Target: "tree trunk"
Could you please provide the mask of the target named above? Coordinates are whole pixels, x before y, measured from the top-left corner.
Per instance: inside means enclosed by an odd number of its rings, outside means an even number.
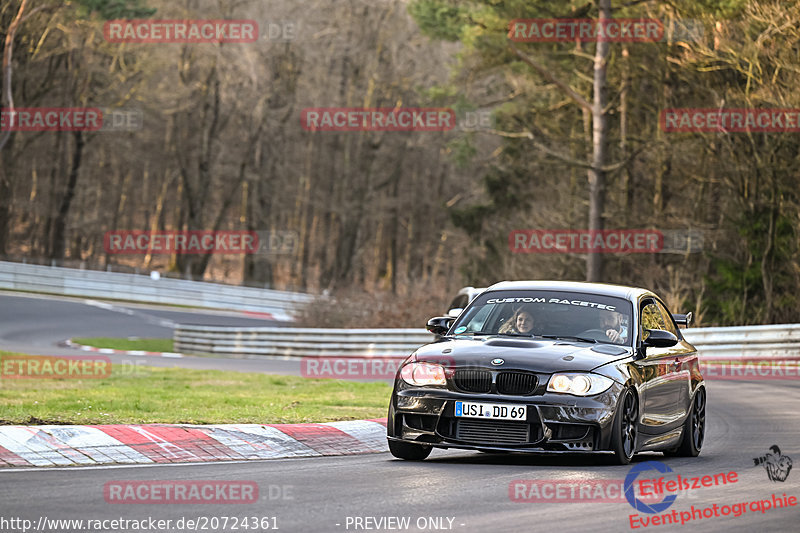
[[[65,259],[66,241],[65,230],[69,213],[75,193],[78,176],[80,169],[85,142],[82,131],[76,131],[73,135],[75,140],[75,144],[73,152],[72,162],[68,179],[67,187],[58,209],[57,214],[53,222],[51,237],[51,259],[60,260]]]
[[[768,211],[769,221],[765,247],[761,262],[760,268],[765,298],[764,315],[761,323],[770,324],[773,318],[774,292],[773,294],[772,257],[774,248],[776,220],[779,212],[779,207],[774,183],[773,181],[770,201],[770,205]]]
[[[592,138],[593,151],[592,156],[592,167],[588,172],[588,177],[590,192],[589,228],[594,233],[604,229],[604,214],[606,175],[604,168],[606,164],[607,152],[606,77],[609,42],[598,38],[594,60],[594,72],[592,118],[593,133]],[[599,253],[589,253],[587,259],[587,268],[586,277],[587,281],[595,282],[603,280],[603,256]],[[611,18],[610,0],[598,0],[600,21]]]
[[[7,254],[7,244],[11,222],[12,191],[11,182],[11,173],[8,169],[14,168],[13,163],[13,159],[11,146],[0,154],[0,256]]]
[[[9,26],[5,38],[2,61],[2,72],[3,76],[2,93],[0,99],[3,103],[3,108],[13,112],[14,108],[12,79],[13,69],[13,45],[17,30],[22,19],[29,0],[22,0],[21,4],[15,17]],[[0,131],[0,151],[5,146],[12,134],[11,128],[5,131]]]

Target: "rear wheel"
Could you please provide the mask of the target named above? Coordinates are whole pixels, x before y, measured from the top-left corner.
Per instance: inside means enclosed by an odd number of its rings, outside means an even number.
[[[389,440],[388,444],[390,452],[394,457],[406,460],[419,461],[423,460],[429,456],[432,450],[432,446],[427,446],[404,442]]]
[[[630,388],[626,388],[622,393],[618,408],[613,424],[611,444],[611,448],[614,453],[614,463],[622,465],[626,465],[630,463],[635,453],[636,439],[638,431],[638,401],[635,394]]]
[[[703,443],[705,432],[705,414],[706,398],[704,388],[699,388],[695,395],[689,415],[684,423],[682,439],[680,445],[674,450],[665,451],[664,455],[670,456],[691,457],[695,457],[699,455]]]

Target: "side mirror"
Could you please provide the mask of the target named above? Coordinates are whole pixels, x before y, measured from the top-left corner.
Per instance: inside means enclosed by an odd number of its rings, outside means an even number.
[[[456,318],[460,315],[463,310],[463,308],[453,308],[449,310],[447,314],[451,317]]]
[[[671,347],[677,344],[678,340],[675,335],[668,331],[656,329],[652,329],[650,330],[644,330],[646,336],[643,341],[642,346],[647,347],[664,348]]]
[[[454,317],[448,316],[443,317],[436,317],[429,319],[426,325],[426,329],[430,332],[436,335],[440,336],[446,334],[446,333],[455,319]]]
[[[675,321],[678,325],[686,328],[690,327],[693,317],[692,311],[685,314],[681,314],[673,313],[672,316]]]

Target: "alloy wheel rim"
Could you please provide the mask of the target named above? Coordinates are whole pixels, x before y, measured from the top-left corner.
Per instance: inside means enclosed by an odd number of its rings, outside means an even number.
[[[693,442],[696,450],[699,450],[703,444],[705,424],[705,401],[704,394],[702,391],[697,393],[694,402],[694,407],[692,417]]]
[[[628,392],[623,405],[623,425],[622,429],[623,437],[623,450],[626,457],[632,457],[634,449],[636,437],[636,421],[637,415],[636,400],[632,393]]]

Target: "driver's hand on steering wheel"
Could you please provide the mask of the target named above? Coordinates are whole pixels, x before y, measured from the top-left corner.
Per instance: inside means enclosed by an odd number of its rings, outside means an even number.
[[[606,335],[609,339],[610,340],[615,343],[621,342],[622,337],[621,336],[619,332],[613,329],[608,329],[605,333]]]

